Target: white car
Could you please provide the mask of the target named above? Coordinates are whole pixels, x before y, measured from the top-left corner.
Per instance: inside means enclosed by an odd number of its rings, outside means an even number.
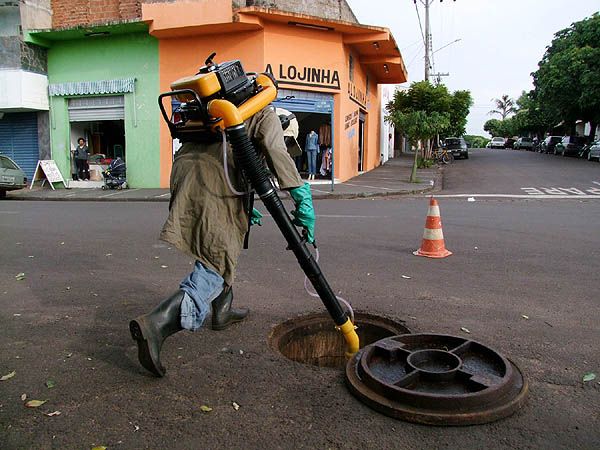
[[[501,137],[493,137],[490,143],[490,147],[493,148],[504,148],[505,144],[505,139]]]

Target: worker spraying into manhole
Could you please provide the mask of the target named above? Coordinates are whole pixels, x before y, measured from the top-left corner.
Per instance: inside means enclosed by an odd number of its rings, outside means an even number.
[[[347,341],[347,355],[355,354],[359,346],[353,323],[340,305],[307,246],[314,243],[315,217],[309,183],[303,182],[287,150],[283,135],[282,121],[269,105],[276,97],[277,90],[274,81],[266,74],[246,74],[239,61],[230,61],[219,65],[213,62],[214,53],[196,75],[178,80],[171,85],[172,91],[159,95],[159,104],[172,136],[182,141],[182,146],[176,154],[171,173],[169,215],[159,237],[196,260],[193,271],[181,281],[179,289],[150,312],[129,322],[131,334],[138,346],[138,357],[142,366],[158,377],[163,377],[166,371],[160,360],[161,347],[167,337],[183,329],[198,330],[212,309],[211,321],[213,330],[222,330],[247,317],[248,309],[233,309],[233,283],[237,261],[250,225],[260,223],[261,215],[253,206],[254,194],[258,195],[280,229],[303,270]],[[270,174],[276,177],[280,188],[289,192],[295,205],[291,219],[278,196]],[[170,118],[167,114],[162,101],[166,98],[176,97],[181,104]],[[301,236],[296,226],[303,229]]]

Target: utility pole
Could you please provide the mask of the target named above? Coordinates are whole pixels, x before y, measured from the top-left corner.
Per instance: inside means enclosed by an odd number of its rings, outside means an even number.
[[[430,78],[431,58],[431,47],[432,41],[430,29],[430,20],[429,9],[434,0],[419,0],[424,5],[425,11],[425,30],[424,34],[425,54],[425,70],[424,75],[427,82]],[[417,0],[414,0],[415,6]],[[444,0],[440,0],[440,4],[441,2]]]
[[[425,7],[425,75],[425,80],[429,82],[430,72],[430,44],[431,40],[430,33],[429,7],[433,0],[421,0]]]

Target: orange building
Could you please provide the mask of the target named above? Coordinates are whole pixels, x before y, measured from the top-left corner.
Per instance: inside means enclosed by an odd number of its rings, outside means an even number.
[[[312,130],[320,134],[319,142],[322,155],[332,156],[318,159],[321,177],[344,181],[363,171],[368,171],[380,165],[380,102],[377,85],[406,82],[407,75],[403,60],[393,37],[388,29],[252,6],[233,10],[231,0],[212,0],[191,5],[187,2],[142,4],[142,20],[149,24],[149,33],[159,40],[159,82],[161,91],[168,91],[173,80],[196,73],[210,52],[217,52],[216,61],[239,59],[247,72],[270,72],[280,85],[276,105],[292,111],[298,117],[300,128],[299,143],[303,148],[305,136]],[[166,124],[160,124],[160,186],[168,186],[172,157],[173,144]],[[303,171],[305,162],[298,157],[297,164]]]

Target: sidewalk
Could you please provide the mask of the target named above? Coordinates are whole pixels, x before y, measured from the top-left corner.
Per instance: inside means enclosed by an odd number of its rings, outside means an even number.
[[[413,155],[404,154],[389,160],[383,165],[373,170],[357,176],[342,183],[337,183],[332,187],[330,180],[320,180],[310,181],[314,199],[343,199],[424,193],[441,187],[441,171],[435,166],[429,169],[418,169],[418,175],[419,183],[408,183],[413,161]],[[47,184],[42,188],[36,186],[32,189],[26,188],[18,191],[8,192],[6,199],[23,200],[66,201],[169,201],[170,194],[168,189],[133,188],[121,190],[102,190],[100,182],[90,183],[94,187],[65,189],[61,187],[53,191]]]

